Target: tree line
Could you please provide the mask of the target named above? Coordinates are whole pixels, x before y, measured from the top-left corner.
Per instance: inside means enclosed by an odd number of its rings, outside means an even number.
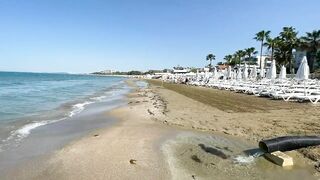
[[[254,39],[260,43],[260,69],[262,65],[263,48],[266,47],[271,61],[275,60],[278,67],[282,66],[282,65],[286,66],[290,73],[294,73],[293,70],[293,50],[300,51],[306,51],[307,55],[308,63],[312,73],[315,69],[315,68],[320,66],[320,30],[315,30],[311,32],[306,32],[304,36],[298,37],[298,31],[293,27],[283,27],[282,31],[276,37],[271,37],[271,31],[263,30],[255,34]],[[229,54],[224,57],[225,63],[233,66],[245,61],[248,64],[256,64],[255,58],[252,58],[259,52],[253,47],[242,49],[243,50],[238,50],[232,54]],[[211,71],[212,67],[212,61],[215,60],[215,55],[211,53],[206,56],[206,60],[210,62],[208,66]]]

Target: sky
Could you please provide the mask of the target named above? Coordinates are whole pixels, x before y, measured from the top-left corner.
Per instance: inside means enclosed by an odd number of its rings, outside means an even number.
[[[51,72],[85,73],[109,69],[124,71],[172,68],[173,66],[204,67],[207,63],[205,58],[208,53],[212,53],[216,55],[215,63],[222,61],[224,56],[233,53],[237,50],[252,47],[259,49],[259,43],[252,38],[259,30],[270,30],[272,36],[276,36],[284,26],[293,26],[298,30],[300,36],[315,29],[320,29],[319,0],[268,0],[264,1],[254,0],[104,0],[0,0],[0,71]]]

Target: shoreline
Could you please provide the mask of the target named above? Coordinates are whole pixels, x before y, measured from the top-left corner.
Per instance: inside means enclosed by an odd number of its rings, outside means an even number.
[[[39,160],[31,162],[32,167],[20,167],[20,169],[13,169],[11,174],[6,178],[11,180],[13,176],[16,179],[41,179],[45,178],[54,179],[90,179],[100,177],[100,179],[119,177],[122,174],[124,179],[138,176],[143,177],[147,174],[148,177],[159,177],[159,179],[166,179],[169,177],[163,157],[160,152],[160,144],[175,132],[167,130],[171,128],[146,120],[148,115],[141,106],[150,106],[145,104],[136,102],[132,103],[112,110],[104,112],[104,116],[118,119],[112,126],[91,131],[88,135],[69,143],[61,149]],[[135,96],[139,96],[139,92],[135,92],[137,89],[134,89],[129,93],[127,98],[133,98],[131,96],[136,93]],[[128,121],[129,116],[134,116],[135,122]],[[123,174],[123,167],[126,167],[128,172]],[[138,87],[139,86],[129,82],[129,85]],[[40,170],[34,170],[40,165]],[[134,161],[134,165],[129,162],[132,160]],[[111,162],[120,162],[115,164]],[[160,155],[155,157],[154,154]]]
[[[116,80],[112,79],[107,79],[102,82],[108,81],[103,87],[99,86],[100,87],[84,89],[82,93],[72,92],[72,88],[62,88],[60,93],[56,92],[59,97],[62,93],[60,100],[52,98],[53,94],[39,96],[41,100],[45,102],[38,105],[40,107],[45,106],[44,110],[38,110],[42,108],[33,107],[34,111],[30,111],[26,113],[20,113],[20,115],[16,117],[2,117],[0,121],[0,152],[10,150],[11,146],[18,146],[20,141],[28,137],[31,133],[33,131],[44,126],[67,120],[73,119],[84,111],[88,106],[96,106],[93,104],[99,104],[109,102],[113,106],[112,104],[117,104],[116,100],[117,100],[129,92],[123,79]],[[21,102],[17,103],[17,106],[21,108],[21,104],[25,104],[24,99],[21,99]],[[72,98],[64,94],[74,94]],[[49,101],[51,100],[55,101],[52,103]],[[15,110],[13,107],[12,109],[13,113]],[[65,101],[61,100],[65,98]],[[47,108],[47,104],[49,104]]]
[[[269,119],[274,120],[281,125],[280,117],[286,117],[293,110],[288,109],[280,110],[272,110],[264,112],[236,112],[224,111],[208,105],[169,89],[151,83],[147,88],[142,88],[137,84],[137,80],[128,80],[128,84],[134,89],[127,96],[128,105],[104,113],[116,119],[116,123],[109,127],[92,131],[85,137],[75,140],[42,161],[46,165],[40,172],[30,168],[34,172],[33,177],[30,173],[30,169],[16,176],[20,179],[73,179],[182,179],[209,179],[213,177],[217,179],[246,179],[254,177],[253,179],[279,179],[279,177],[297,179],[301,177],[312,179],[316,173],[311,162],[295,151],[290,153],[298,163],[291,171],[286,171],[261,157],[254,157],[254,154],[246,154],[246,151],[257,148],[256,141],[271,134],[262,130]],[[288,111],[285,115],[270,117],[270,113],[282,113]],[[284,133],[288,131],[279,131],[279,127],[271,130],[277,133]],[[253,119],[262,115],[265,117],[258,119]]]
[[[112,116],[105,116],[105,112],[122,106],[126,104],[125,94],[129,93],[130,88],[127,86],[123,86],[115,85],[105,91],[104,99],[94,99],[96,102],[83,106],[76,107],[82,110],[70,117],[48,122],[43,123],[37,119],[29,120],[27,123],[22,121],[16,123],[27,124],[18,129],[22,132],[29,133],[22,137],[16,135],[21,139],[10,139],[13,135],[7,139],[12,140],[6,144],[4,144],[6,149],[0,153],[0,171],[3,176],[8,176],[7,180],[15,176],[16,170],[24,174],[26,170],[24,166],[34,166],[40,169],[48,165],[42,161],[47,161],[48,158],[58,150],[71,143],[89,135],[93,131],[97,129],[106,128],[113,125],[116,121]],[[40,126],[35,127],[33,125],[29,129],[30,124],[32,125],[40,122]],[[99,96],[94,96],[89,98],[102,97],[100,92]],[[41,119],[46,118],[44,114],[42,118],[38,118]],[[35,174],[39,173],[31,170]],[[21,131],[25,129],[29,131]],[[37,164],[43,164],[40,166]]]

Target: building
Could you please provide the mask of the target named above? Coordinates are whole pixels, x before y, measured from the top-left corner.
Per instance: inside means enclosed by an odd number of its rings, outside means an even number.
[[[217,70],[223,70],[227,69],[229,65],[225,64],[219,64],[215,66]]]
[[[175,67],[173,67],[173,72],[171,73],[176,74],[183,74],[188,73],[192,70],[190,68],[186,68],[179,66]]]
[[[111,74],[117,72],[113,70],[103,70],[105,71],[101,71],[100,73],[105,74]]]
[[[262,69],[264,69],[271,66],[271,62],[272,64],[270,57],[266,55],[262,55],[261,62],[260,59],[260,55],[259,55],[255,57],[254,56],[254,61],[255,61],[258,68],[260,68],[260,62],[262,63],[261,66]]]
[[[304,56],[306,56],[308,61],[309,67],[310,65],[310,52],[309,52],[306,50],[300,49],[296,49],[293,53],[294,63],[296,70],[299,67]],[[317,62],[315,61],[317,61],[315,58],[313,66],[315,68],[317,68]],[[318,53],[320,50],[320,48],[318,48]]]
[[[190,71],[190,69],[186,69],[188,68],[184,69],[175,69],[173,70],[173,74],[180,74],[189,73]]]

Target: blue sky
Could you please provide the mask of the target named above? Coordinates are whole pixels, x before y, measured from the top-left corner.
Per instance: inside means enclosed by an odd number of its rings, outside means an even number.
[[[299,31],[299,35],[304,35],[305,32],[320,28],[319,0],[270,0],[266,1],[252,0],[134,0],[76,0],[0,0],[0,70],[5,71],[63,72],[83,73],[107,69],[128,70],[141,70],[171,68],[176,65],[202,67],[206,64],[205,57],[209,52],[217,55],[217,62],[221,61],[226,54],[230,54],[237,50],[252,47],[259,48],[259,44],[253,38],[255,33],[261,30],[271,30],[273,35],[277,35],[283,26],[294,26]]]

